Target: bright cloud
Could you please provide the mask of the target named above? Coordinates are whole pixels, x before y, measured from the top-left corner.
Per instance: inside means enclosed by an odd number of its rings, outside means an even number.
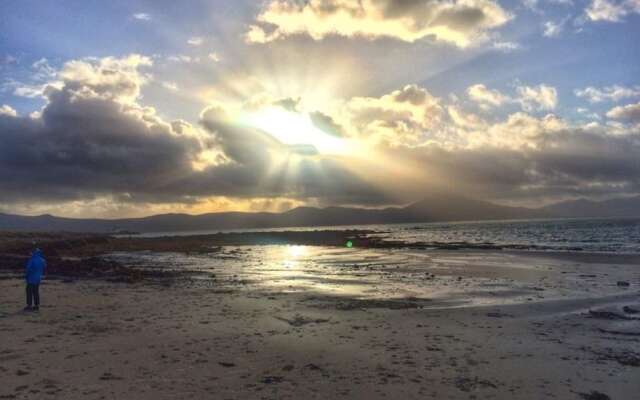
[[[187,42],[190,46],[195,46],[193,47],[201,46],[204,42],[204,38],[200,37],[192,37],[188,39]]]
[[[631,13],[640,13],[640,1],[636,0],[624,0],[620,1],[604,0],[593,0],[590,6],[585,11],[586,16],[593,21],[620,22],[622,18]]]
[[[543,25],[543,36],[551,38],[557,37],[561,34],[564,29],[564,26],[570,17],[567,17],[557,22],[551,21],[546,21]]]
[[[330,35],[337,35],[347,37],[362,37],[372,39],[382,37],[388,37],[407,42],[413,42],[427,37],[465,47],[486,39],[486,32],[499,27],[508,22],[513,17],[497,3],[490,0],[464,0],[446,1],[442,0],[424,1],[365,0],[357,2],[345,0],[313,0],[302,3],[289,0],[270,0],[262,9],[256,19],[256,24],[250,26],[245,39],[251,43],[264,43],[298,34],[305,34],[316,40],[320,40]]]
[[[506,104],[519,104],[523,110],[529,112],[534,111],[553,110],[557,105],[557,91],[554,87],[543,84],[535,86],[528,86],[524,85],[516,87],[516,96],[509,96],[504,94],[497,90],[489,89],[483,84],[476,84],[467,88],[467,94],[469,98],[480,104],[482,108],[486,109],[499,106]]]
[[[382,141],[392,144],[401,145],[417,144],[424,140],[430,130],[434,129],[441,121],[443,110],[440,99],[433,96],[425,89],[415,85],[408,85],[403,88],[377,98],[371,97],[356,97],[349,100],[346,105],[346,115],[340,119],[347,119],[346,125],[354,136],[364,137],[370,140],[378,142]]]
[[[123,102],[131,102],[139,96],[141,86],[149,79],[148,75],[141,72],[140,68],[152,65],[151,58],[135,54],[122,58],[107,57],[102,59],[90,58],[67,62],[59,73],[59,77],[65,82],[65,86],[79,94],[94,95]]]
[[[197,57],[192,57],[188,55],[183,54],[179,54],[177,55],[172,55],[167,57],[167,60],[172,62],[179,63],[186,63],[199,62],[201,58]]]
[[[557,91],[554,87],[543,84],[531,87],[527,86],[521,86],[517,88],[517,90],[519,97],[518,101],[519,101],[525,111],[540,110],[553,110],[557,105]]]
[[[508,53],[521,49],[522,47],[519,43],[515,42],[505,41],[497,41],[493,42],[492,47],[497,50],[506,53]]]
[[[585,98],[592,103],[597,103],[605,101],[619,101],[625,98],[640,97],[640,86],[626,87],[619,85],[607,86],[609,87],[598,88],[590,86],[583,89],[576,89],[574,92],[576,96]]]
[[[166,82],[162,82],[162,86],[167,89],[171,91],[177,91],[178,89],[178,85],[174,82],[168,82],[164,81]]]
[[[135,19],[143,21],[150,21],[151,19],[151,18],[150,14],[146,13],[135,13],[131,16]]]
[[[640,101],[639,103],[624,105],[626,106],[618,106],[613,108],[606,113],[607,117],[615,119],[628,121],[632,122],[636,122],[640,123]]]
[[[509,97],[504,95],[497,90],[492,90],[488,89],[485,85],[481,84],[478,84],[471,86],[467,89],[467,93],[469,97],[473,100],[484,104],[488,106],[499,106],[508,101],[510,101]]]
[[[0,107],[0,115],[15,117],[17,116],[17,114],[16,110],[11,107],[11,106],[4,104]]]

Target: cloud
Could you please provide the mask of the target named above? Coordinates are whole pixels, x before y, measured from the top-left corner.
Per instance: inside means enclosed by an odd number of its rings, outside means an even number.
[[[211,133],[223,156],[221,162],[202,171],[190,180],[180,183],[190,193],[200,192],[222,194],[241,197],[262,197],[283,196],[301,199],[316,199],[329,204],[356,204],[382,201],[384,194],[379,188],[362,180],[332,158],[316,157],[305,157],[307,153],[283,144],[265,132],[235,122],[222,105],[213,105],[204,110],[201,115],[201,123],[207,132]]]
[[[452,121],[456,126],[471,130],[486,129],[488,125],[484,120],[477,115],[472,113],[468,113],[464,112],[457,107],[449,105],[447,108],[448,113]]]
[[[640,165],[637,161],[637,153],[640,149],[639,132],[613,136],[606,130],[591,130],[573,126],[552,114],[538,118],[519,112],[509,116],[503,121],[488,126],[476,123],[461,128],[460,137],[483,136],[477,139],[451,147],[436,141],[417,147],[400,146],[387,150],[391,158],[409,163],[420,170],[429,172],[429,185],[445,187],[454,181],[457,190],[486,198],[514,201],[521,200],[555,200],[568,197],[620,194],[634,194],[640,192]]]
[[[201,46],[204,42],[204,38],[200,37],[192,37],[188,39],[187,42],[190,46]]]
[[[166,82],[162,82],[162,86],[166,89],[172,91],[176,91],[179,89],[177,84],[174,82],[168,82],[164,81]]]
[[[155,109],[139,104],[141,88],[150,79],[142,70],[151,64],[151,60],[138,54],[122,58],[83,59],[66,62],[57,76],[62,80],[59,87],[48,85],[44,92],[46,103],[40,114],[30,117],[16,116],[7,105],[0,116],[0,205],[21,204],[91,204],[107,197],[120,204],[198,204],[213,196],[280,198],[313,200],[340,203],[362,203],[382,201],[383,193],[377,188],[354,175],[340,163],[328,157],[301,154],[300,150],[279,142],[265,132],[248,127],[235,119],[225,107],[211,106],[203,111],[199,127],[180,120],[168,121],[157,115]],[[330,126],[331,118],[317,114],[318,120]]]
[[[6,54],[8,55],[1,56],[0,59],[0,69],[5,66],[10,66],[17,65],[19,61],[17,57],[13,56],[14,55]]]
[[[46,58],[42,58],[32,64],[32,68],[35,72],[34,79],[42,81],[43,80],[49,80],[55,77],[57,72],[56,69],[51,66]]]
[[[140,72],[140,68],[153,65],[151,59],[140,55],[135,54],[122,58],[107,57],[99,59],[93,58],[88,58],[80,60],[73,60],[66,63],[57,75],[64,81],[65,90],[87,97],[96,96],[105,99],[109,99],[121,102],[133,102],[140,94],[140,88],[149,79],[149,75]]]
[[[372,39],[387,37],[407,42],[413,42],[426,38],[431,38],[453,44],[460,47],[465,47],[486,39],[486,33],[507,23],[513,17],[497,3],[490,0],[410,0],[406,1],[388,0],[364,0],[356,2],[345,0],[311,0],[307,2],[298,2],[290,0],[271,0],[265,4],[256,19],[256,23],[250,26],[245,39],[250,43],[265,43],[298,34],[305,34],[317,41],[331,35]]]
[[[516,87],[516,95],[512,97],[504,94],[497,90],[488,89],[484,84],[476,84],[467,88],[467,95],[474,101],[480,104],[481,108],[486,109],[503,105],[516,103],[521,105],[522,109],[529,112],[534,111],[553,110],[557,105],[557,92],[555,88],[544,84],[533,86],[527,86],[525,85]]]
[[[593,0],[589,7],[585,10],[585,14],[589,20],[594,21],[621,22],[625,16],[631,13],[640,13],[640,1],[636,0],[624,0],[620,1],[600,0]]]
[[[5,104],[3,104],[0,108],[0,116],[4,116],[17,117],[17,111],[10,106]]]
[[[44,98],[44,91],[48,85],[59,86],[59,82],[54,80],[57,76],[58,71],[53,67],[51,66],[46,58],[42,58],[32,63],[31,68],[32,73],[30,74],[29,78],[23,81],[18,81],[11,78],[5,80],[2,86],[2,91],[11,91],[15,96],[29,98]]]
[[[492,45],[492,47],[496,50],[506,53],[508,53],[521,49],[522,47],[519,43],[515,42],[505,41],[494,41]]]
[[[59,75],[64,79],[61,87],[48,86],[44,93],[47,103],[40,114],[32,118],[0,115],[0,137],[3,143],[0,154],[0,202],[89,199],[101,194],[156,193],[163,198],[161,186],[191,171],[192,164],[205,144],[189,124],[181,121],[166,122],[159,118],[152,108],[142,107],[135,102],[144,80],[137,68],[150,62],[144,57],[133,55],[120,59],[112,58],[71,61],[65,64]]]
[[[543,25],[543,36],[550,38],[557,37],[561,34],[564,29],[564,26],[569,19],[571,17],[569,16],[557,22],[551,21],[546,21]]]
[[[640,101],[639,103],[624,105],[626,106],[619,106],[615,107],[608,111],[606,115],[610,118],[615,119],[637,123],[640,123]]]
[[[332,117],[323,113],[319,111],[316,111],[309,114],[311,120],[314,125],[322,131],[337,137],[345,137],[344,129],[341,125],[336,122]]]
[[[420,187],[447,187],[452,182],[456,182],[456,189],[476,196],[514,201],[540,199],[551,200],[569,197],[612,194],[632,194],[640,192],[640,165],[637,161],[637,153],[640,149],[640,130],[611,124],[585,127],[575,125],[551,113],[537,117],[521,111],[510,114],[501,121],[491,122],[454,104],[447,105],[442,99],[435,98],[438,106],[447,112],[435,112],[430,124],[424,125],[424,113],[403,113],[403,125],[415,127],[416,134],[408,136],[410,140],[383,140],[375,142],[378,152],[385,155],[385,165],[411,165],[412,176],[406,180],[399,176],[395,178],[396,187],[407,197],[420,198]],[[516,104],[529,101],[532,109],[549,108],[556,102],[550,99],[552,90],[546,84],[532,87],[520,86],[531,90],[515,90],[524,96],[503,101]],[[397,114],[385,114],[381,111],[392,108],[387,104],[395,104],[397,96],[389,95],[365,102],[370,105],[378,105],[384,97],[387,107],[379,107],[371,118],[394,122]],[[370,126],[357,118],[349,122],[342,121],[349,131],[363,132],[362,128],[379,129],[385,125],[379,122]],[[352,117],[370,118],[356,112]],[[492,92],[484,87],[484,92]],[[395,129],[396,134],[403,131]]]
[[[525,111],[542,110],[553,110],[557,105],[557,91],[554,87],[543,84],[540,85],[531,87],[529,86],[521,86],[517,87],[517,92],[519,96],[518,102],[519,101]]]
[[[143,203],[148,211],[199,210],[217,199],[234,199],[293,204],[355,204],[378,205],[413,201],[432,188],[445,187],[454,181],[459,189],[480,197],[516,200],[603,193],[608,190],[620,194],[640,192],[639,129],[626,122],[638,120],[636,104],[611,109],[606,123],[577,126],[553,114],[537,116],[519,110],[499,119],[465,110],[466,102],[437,97],[424,87],[411,84],[378,96],[365,96],[341,99],[323,109],[309,109],[303,98],[278,96],[271,92],[257,92],[238,102],[212,103],[202,111],[198,124],[162,118],[153,108],[142,104],[141,90],[151,79],[152,60],[138,54],[119,58],[88,58],[66,62],[41,92],[47,102],[38,115],[21,117],[8,106],[0,107],[0,206],[10,210],[19,205],[62,207],[66,210],[114,205],[123,209],[139,209]],[[355,142],[359,154],[336,157],[320,154],[309,147],[289,146],[264,131],[248,126],[238,115],[267,107],[281,107],[292,112],[307,113],[315,126],[336,137]],[[492,106],[521,105],[531,111],[549,111],[558,105],[556,89],[544,84],[518,87],[509,95],[481,84],[469,86],[467,93],[472,100]]]
[[[467,93],[470,98],[475,101],[483,104],[489,106],[499,106],[506,102],[510,101],[509,97],[504,95],[497,90],[491,90],[487,88],[484,84],[476,84],[467,88]]]
[[[144,13],[140,12],[142,13],[134,13],[132,16],[134,19],[144,21],[150,21],[151,19],[151,15],[147,13]]]
[[[176,55],[172,55],[167,57],[167,60],[171,62],[182,63],[188,64],[189,63],[200,62],[200,58],[198,57],[192,57],[188,55],[180,54]]]
[[[382,141],[392,144],[416,144],[422,141],[429,131],[439,123],[443,115],[443,110],[440,99],[433,96],[425,89],[415,85],[408,85],[403,88],[377,98],[371,97],[354,97],[347,102],[344,112],[352,136],[365,138],[372,141]]]
[[[33,85],[23,84],[18,83],[20,86],[15,87],[13,93],[15,96],[29,98],[39,98],[44,97],[44,92],[48,84]]]
[[[636,97],[640,96],[640,86],[626,87],[619,85],[615,85],[611,86],[605,87],[601,89],[589,86],[583,89],[576,89],[574,92],[576,96],[586,98],[591,103],[597,103],[607,101],[612,101],[616,102],[626,98]]]

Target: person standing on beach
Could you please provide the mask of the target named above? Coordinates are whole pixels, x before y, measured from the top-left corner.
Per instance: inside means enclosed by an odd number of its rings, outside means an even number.
[[[46,262],[40,249],[36,248],[32,253],[30,258],[27,263],[25,276],[26,280],[26,291],[27,305],[24,310],[27,311],[35,311],[39,310],[40,299],[39,294],[39,286],[46,267]]]

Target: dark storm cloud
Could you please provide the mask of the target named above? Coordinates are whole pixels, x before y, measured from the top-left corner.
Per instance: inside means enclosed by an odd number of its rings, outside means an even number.
[[[90,199],[104,195],[114,196],[122,201],[169,202],[191,202],[198,197],[216,195],[247,197],[289,196],[296,198],[318,197],[356,202],[380,197],[378,192],[330,160],[295,158],[302,152],[280,143],[264,132],[230,123],[220,108],[211,107],[203,112],[201,123],[210,136],[202,138],[187,133],[190,124],[178,121],[168,124],[151,115],[144,115],[144,109],[103,98],[79,96],[76,87],[72,89],[48,89],[48,104],[39,118],[0,116],[0,133],[3,145],[0,149],[0,201],[8,203],[16,201],[57,201]],[[220,152],[220,162],[200,170],[193,169],[193,163],[204,148],[214,148]]]
[[[393,158],[413,160],[436,177],[444,177],[436,184],[454,190],[483,198],[515,200],[523,199],[528,200],[553,197],[636,194],[640,189],[640,135],[634,134],[616,136],[591,132],[580,129],[566,129],[559,132],[541,132],[536,145],[520,149],[486,146],[469,149],[448,150],[436,145],[431,145],[417,149],[395,148]]]
[[[268,197],[285,196],[296,198],[322,197],[329,200],[338,198],[354,202],[380,197],[379,192],[345,170],[339,163],[321,158],[312,146],[292,147],[279,142],[265,132],[231,122],[222,107],[209,107],[201,113],[200,127],[181,121],[166,122],[156,115],[154,110],[137,104],[141,86],[147,78],[137,70],[150,62],[139,55],[125,58],[78,61],[67,63],[59,75],[63,80],[46,88],[44,95],[47,103],[38,116],[21,117],[6,113],[0,114],[0,203],[31,202],[62,202],[72,200],[89,200],[107,196],[121,202],[171,202],[192,203],[206,196]],[[212,163],[201,158],[206,150],[217,155]],[[279,105],[295,108],[295,99],[283,99]]]
[[[0,135],[2,139],[0,150],[0,197],[4,202],[14,197],[40,197],[49,193],[52,197],[72,199],[105,192],[152,191],[167,181],[176,179],[190,172],[192,162],[202,146],[197,139],[181,134],[170,125],[155,120],[127,114],[126,106],[113,101],[96,98],[73,98],[72,92],[53,89],[49,95],[49,104],[44,108],[41,118],[0,116]]]

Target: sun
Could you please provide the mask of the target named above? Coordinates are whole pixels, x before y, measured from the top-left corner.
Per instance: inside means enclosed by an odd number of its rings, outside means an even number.
[[[326,132],[315,125],[308,114],[291,111],[278,107],[269,107],[258,111],[247,114],[243,117],[243,122],[255,128],[262,130],[284,144],[294,146],[313,146],[318,153],[325,154],[345,154],[349,152],[350,146],[349,141],[341,137]]]

